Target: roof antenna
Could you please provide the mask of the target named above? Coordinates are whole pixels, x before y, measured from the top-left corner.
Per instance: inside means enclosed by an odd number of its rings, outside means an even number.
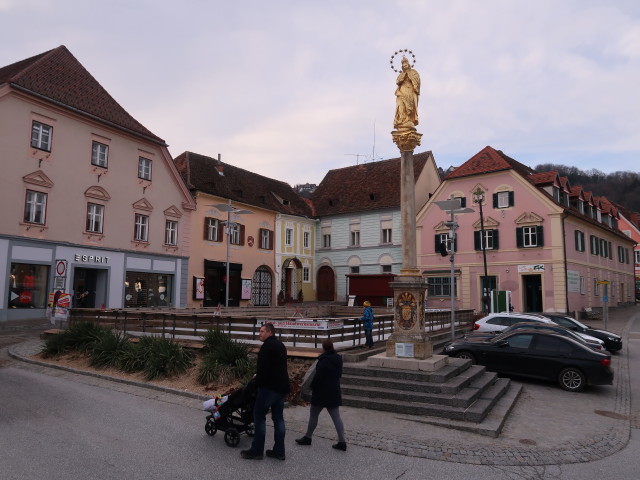
[[[381,159],[381,157],[376,157],[375,149],[376,141],[376,122],[374,119],[373,130],[373,144],[371,157],[371,161],[375,161]]]
[[[343,154],[345,155],[352,156],[356,156],[357,160],[356,166],[357,165],[359,164],[359,158],[362,157],[366,157],[366,155],[364,154]]]

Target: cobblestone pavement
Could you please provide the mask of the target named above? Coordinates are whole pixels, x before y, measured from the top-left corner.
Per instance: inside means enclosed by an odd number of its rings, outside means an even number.
[[[409,456],[444,461],[501,467],[557,465],[591,461],[603,458],[622,450],[629,441],[631,428],[638,428],[637,416],[632,416],[631,408],[629,364],[629,332],[634,320],[640,320],[640,305],[618,310],[609,317],[608,330],[622,334],[625,340],[623,350],[613,356],[614,384],[610,386],[591,387],[581,393],[565,392],[554,384],[525,380],[522,394],[508,418],[500,438],[490,438],[458,430],[424,424],[419,417],[345,407],[341,407],[341,414],[347,430],[347,443]],[[28,358],[40,349],[41,341],[32,338],[4,349],[15,361],[10,362],[13,367],[36,369],[46,374],[69,377],[84,383],[199,409],[202,397],[161,387],[149,388],[148,384],[110,379],[94,374],[80,374],[68,369],[53,368]],[[285,412],[289,442],[305,431],[309,407],[290,407]],[[327,414],[323,412],[315,435],[331,439],[335,438],[335,432]],[[601,322],[589,321],[594,328],[603,328]]]

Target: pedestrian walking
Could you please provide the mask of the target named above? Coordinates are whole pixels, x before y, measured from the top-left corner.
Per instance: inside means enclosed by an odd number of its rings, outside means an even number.
[[[338,442],[331,447],[345,452],[347,448],[344,427],[339,412],[341,401],[340,379],[342,374],[342,357],[335,351],[332,340],[326,339],[322,342],[323,352],[318,358],[314,375],[311,385],[312,394],[310,412],[306,434],[295,441],[300,445],[311,445],[313,433],[317,425],[319,415],[323,408],[326,408],[334,424],[338,437]]]
[[[374,316],[373,311],[371,307],[371,304],[368,300],[363,303],[364,308],[363,315],[360,320],[363,322],[363,326],[365,333],[366,343],[366,347],[371,348],[373,347],[373,336]]]
[[[274,447],[264,452],[269,457],[285,460],[285,423],[283,413],[285,396],[290,390],[290,386],[287,367],[287,351],[285,346],[275,335],[275,327],[270,323],[266,323],[260,328],[259,337],[263,343],[258,353],[255,380],[257,388],[257,394],[253,413],[255,432],[250,449],[241,451],[241,457],[245,459],[263,459],[266,432],[266,415],[270,408],[274,427]]]

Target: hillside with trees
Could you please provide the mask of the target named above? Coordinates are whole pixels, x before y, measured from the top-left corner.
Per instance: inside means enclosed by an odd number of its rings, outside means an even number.
[[[584,171],[576,167],[553,164],[540,164],[533,169],[537,172],[557,170],[561,176],[566,176],[572,186],[580,185],[585,191],[590,191],[597,196],[604,196],[611,201],[620,205],[633,212],[640,212],[640,173],[625,171],[619,171],[611,173],[605,173],[596,169],[592,169]]]

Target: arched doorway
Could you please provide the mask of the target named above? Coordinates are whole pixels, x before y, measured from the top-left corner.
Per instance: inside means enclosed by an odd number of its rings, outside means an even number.
[[[302,294],[302,263],[296,258],[291,258],[284,261],[282,268],[281,285],[281,295],[279,294],[280,299],[287,303],[298,302],[303,301]]]
[[[252,282],[252,303],[256,306],[271,306],[273,292],[272,283],[273,276],[269,268],[263,265],[255,271]]]
[[[331,267],[327,266],[323,266],[319,268],[317,275],[317,297],[318,301],[335,301],[335,276]]]

